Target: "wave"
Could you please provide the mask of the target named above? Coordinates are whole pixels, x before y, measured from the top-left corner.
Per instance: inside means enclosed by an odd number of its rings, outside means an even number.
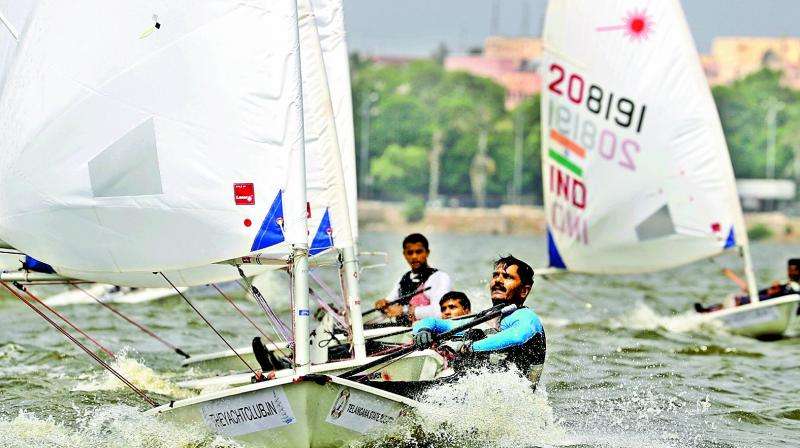
[[[176,425],[159,420],[155,416],[145,415],[134,407],[122,405],[113,405],[97,408],[82,415],[74,422],[75,426],[68,426],[51,418],[40,418],[22,410],[14,419],[0,419],[0,448],[26,448],[51,446],[84,448],[101,448],[124,447],[140,448],[161,446],[165,447],[228,448],[238,447],[239,445],[222,437],[209,434],[204,428],[190,425]]]
[[[117,354],[117,358],[110,365],[124,377],[140,389],[175,398],[187,398],[197,395],[193,391],[179,387],[157,373],[146,365],[143,360],[136,359],[130,354],[128,349],[124,349]],[[74,390],[79,391],[108,391],[125,389],[127,386],[111,373],[103,370],[102,376],[92,379],[77,386]]]

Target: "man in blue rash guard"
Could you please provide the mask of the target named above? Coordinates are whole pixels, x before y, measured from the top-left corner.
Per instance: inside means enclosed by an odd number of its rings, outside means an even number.
[[[476,338],[466,335],[464,344],[459,351],[462,356],[470,360],[466,365],[486,364],[507,367],[514,366],[535,385],[538,381],[544,363],[546,351],[546,341],[544,329],[539,318],[533,310],[522,305],[532,289],[534,271],[528,264],[509,255],[496,261],[490,284],[491,298],[494,306],[514,304],[519,308],[493,322],[494,333],[482,338]],[[413,328],[414,341],[418,348],[422,349],[431,347],[433,334],[443,333],[465,322],[427,318],[416,323]]]

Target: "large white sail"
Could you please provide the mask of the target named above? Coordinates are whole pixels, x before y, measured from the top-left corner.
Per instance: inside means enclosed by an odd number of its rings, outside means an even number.
[[[0,0],[0,93],[5,79],[5,74],[12,61],[16,51],[17,39],[23,30],[28,17],[30,13],[35,6],[37,0]]]
[[[542,109],[542,164],[551,266],[589,273],[626,273],[651,271],[672,267],[717,254],[730,247],[748,244],[731,164],[719,118],[678,0],[566,0],[549,3],[545,22]]]
[[[281,244],[307,242],[306,203],[282,199],[296,196],[298,180],[289,178],[291,153],[303,150],[299,65],[294,57],[298,50],[295,2],[211,0],[197,2],[186,0],[121,2],[42,0],[18,46],[17,62],[10,71],[0,104],[0,234],[13,246],[51,264],[84,271],[118,272],[168,270],[207,265]]]
[[[313,7],[323,55],[335,119],[337,135],[339,142],[350,216],[351,232],[354,239],[358,239],[357,186],[353,111],[350,72],[342,0],[312,0]]]

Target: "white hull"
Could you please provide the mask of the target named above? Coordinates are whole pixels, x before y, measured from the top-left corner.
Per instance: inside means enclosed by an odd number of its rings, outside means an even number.
[[[80,287],[86,291],[73,289],[53,295],[44,301],[51,306],[61,306],[81,304],[89,304],[96,303],[94,299],[87,294],[87,292],[98,299],[104,303],[122,303],[131,304],[147,302],[158,300],[176,295],[175,290],[170,288],[155,288],[137,289],[133,290],[125,287],[118,289],[113,285],[103,284],[94,284]],[[183,287],[179,287],[180,292],[188,289]]]
[[[406,412],[416,406],[416,402],[408,398],[351,381],[325,375],[296,376],[244,386],[174,402],[149,411],[177,424],[205,426],[209,431],[230,438],[248,447],[340,447],[362,438],[365,434],[391,429]]]
[[[244,367],[240,359],[230,349],[218,352],[196,355],[182,361],[181,366],[198,368],[209,371],[241,371]],[[364,331],[365,339],[379,339],[384,342],[393,343],[404,342],[409,333],[403,331],[408,327],[386,327],[384,328],[369,329]],[[251,346],[238,348],[235,351],[254,367],[258,365]],[[283,342],[273,344],[264,342],[267,349],[271,351],[281,350],[286,351],[287,343]],[[325,347],[332,347],[342,343],[348,343],[345,335],[337,334],[337,339],[332,341]]]
[[[423,379],[428,380],[436,378],[444,368],[443,359],[435,352],[427,350],[420,352],[416,352],[376,370],[370,374],[372,380],[412,381]],[[178,386],[183,388],[201,390],[220,390],[250,384],[252,373],[248,372],[180,382]],[[377,357],[369,357],[361,361],[349,360],[312,365],[310,369],[313,374],[339,374],[374,360]],[[290,368],[276,372],[276,378],[290,377],[294,374]]]
[[[780,337],[785,333],[796,317],[800,300],[800,293],[790,295],[735,307],[723,309],[702,314],[705,319],[721,323],[725,329],[732,333],[750,337],[763,338],[775,338]]]

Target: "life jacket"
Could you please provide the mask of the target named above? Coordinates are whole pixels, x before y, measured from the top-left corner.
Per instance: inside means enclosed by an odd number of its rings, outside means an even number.
[[[513,365],[535,385],[537,384],[545,361],[546,353],[546,336],[542,327],[542,331],[537,333],[523,344],[512,346],[502,349],[486,352],[474,353],[463,361],[463,367],[469,368],[473,367],[484,366],[506,369]],[[467,337],[473,341],[480,340],[493,333],[494,329],[486,331],[475,329]],[[525,307],[520,307],[517,311]]]
[[[421,306],[426,306],[431,304],[430,299],[427,298],[422,291],[426,282],[438,269],[426,265],[415,271],[411,270],[404,274],[399,283],[399,297],[407,296],[414,292],[418,292],[410,298],[408,303],[414,307]]]

